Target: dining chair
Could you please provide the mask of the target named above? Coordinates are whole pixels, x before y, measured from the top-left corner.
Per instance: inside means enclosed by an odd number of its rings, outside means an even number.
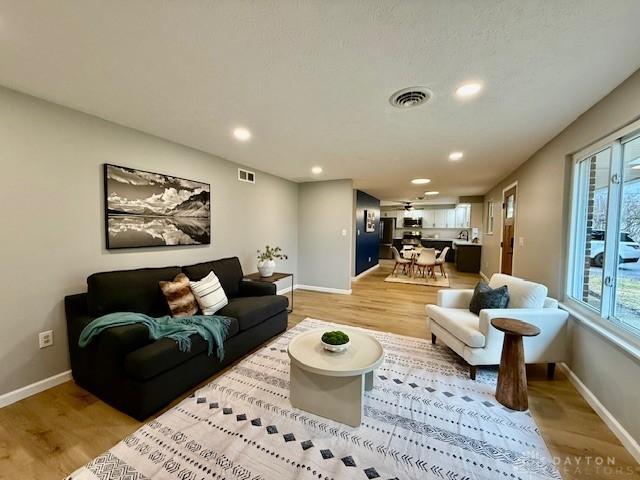
[[[403,273],[407,274],[407,268],[411,266],[412,260],[404,258],[400,254],[396,247],[392,245],[391,249],[395,262],[394,267],[392,271],[392,275],[394,275],[397,267],[401,264]]]
[[[436,261],[435,248],[423,248],[420,253],[419,257],[417,259],[414,263],[415,268],[417,269],[418,273],[422,272],[422,275],[425,276],[427,271],[431,272],[431,276],[435,277],[434,268]]]
[[[436,260],[436,266],[439,266],[441,273],[444,277],[445,278],[447,278],[446,273],[444,268],[444,264],[446,260],[446,256],[450,248],[449,246],[446,246],[438,256]]]

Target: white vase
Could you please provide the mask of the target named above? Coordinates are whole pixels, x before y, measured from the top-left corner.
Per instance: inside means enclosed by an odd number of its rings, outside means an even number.
[[[261,277],[269,277],[273,275],[276,265],[274,260],[263,260],[258,262],[257,266],[260,273]]]

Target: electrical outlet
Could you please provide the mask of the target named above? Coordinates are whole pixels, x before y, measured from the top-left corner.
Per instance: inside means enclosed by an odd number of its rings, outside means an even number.
[[[48,330],[39,333],[39,347],[40,349],[54,345],[53,344],[53,330]]]
[[[524,237],[519,237],[519,247],[524,247],[525,243]]]

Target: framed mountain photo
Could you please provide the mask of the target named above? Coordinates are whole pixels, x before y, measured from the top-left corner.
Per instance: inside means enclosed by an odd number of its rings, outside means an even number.
[[[137,248],[145,247],[210,244],[211,227],[210,208],[210,185],[206,183],[109,164],[104,164],[104,177],[106,240],[107,249]]]

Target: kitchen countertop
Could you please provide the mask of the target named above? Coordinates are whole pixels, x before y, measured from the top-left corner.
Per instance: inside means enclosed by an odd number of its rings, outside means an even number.
[[[420,240],[439,241],[450,241],[452,242],[458,240],[454,238],[441,237],[437,238],[429,237],[421,237]],[[404,238],[402,237],[394,237],[394,240],[401,240]]]
[[[463,246],[482,246],[482,244],[478,242],[479,243],[474,243],[471,241],[469,241],[458,239],[454,240],[453,239],[453,243],[456,245]]]
[[[455,238],[442,238],[444,237],[436,238],[431,238],[423,237],[419,240],[434,241],[438,241],[451,242],[457,245],[483,246],[481,243],[475,243],[461,239]],[[403,237],[397,237],[393,240],[403,240]]]

